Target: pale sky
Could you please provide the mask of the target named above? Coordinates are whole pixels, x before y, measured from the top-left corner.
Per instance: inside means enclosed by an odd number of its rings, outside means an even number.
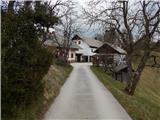
[[[81,29],[82,33],[81,34],[85,36],[91,37],[95,37],[93,36],[98,32],[100,32],[99,28],[96,28],[95,25],[93,29],[93,27],[89,29],[89,25],[87,25],[87,22],[82,19],[81,20],[81,16],[83,16],[82,12],[82,8],[85,8],[87,4],[90,0],[72,0],[73,2],[77,2],[77,4],[75,10],[78,11],[78,14],[80,17],[78,21],[81,25]],[[53,5],[57,0],[52,0]],[[62,1],[66,1],[68,0],[64,0]]]
[[[78,21],[78,24],[79,22],[82,28],[82,34],[85,36],[92,37],[97,33],[102,33],[102,29],[98,29],[100,28],[97,26],[93,26],[92,28],[88,29],[89,27],[90,26],[86,24],[88,23],[82,19],[83,15],[82,12],[82,8],[85,8],[86,7],[88,2],[92,0],[72,0],[73,2],[77,2],[76,7],[76,11],[78,11],[78,14],[80,17]],[[139,0],[129,0],[131,4],[132,3],[137,1]],[[57,0],[52,0],[53,5]],[[115,0],[106,0],[109,2],[113,1]],[[68,1],[66,0],[62,0],[62,2],[64,1]],[[17,1],[21,1],[23,0],[19,0]],[[46,0],[48,1],[50,1],[50,0]],[[154,0],[157,1],[159,0]],[[9,0],[5,0],[7,1]],[[45,0],[43,0],[45,1],[47,1]]]

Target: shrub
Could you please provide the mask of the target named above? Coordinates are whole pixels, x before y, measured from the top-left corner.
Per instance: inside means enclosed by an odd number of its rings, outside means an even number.
[[[69,64],[64,61],[65,60],[60,59],[56,59],[55,64],[58,65],[63,66],[67,66]]]
[[[20,110],[24,110],[25,115],[25,111],[29,105],[33,104],[40,96],[43,96],[44,83],[42,80],[43,77],[47,72],[52,62],[52,54],[48,52],[45,48],[43,48],[38,39],[34,26],[32,14],[30,10],[21,10],[18,15],[10,11],[2,14],[2,61],[1,59],[2,65],[1,64],[2,70],[2,87],[1,85],[2,93],[2,107],[1,105],[2,113],[2,118],[8,117],[8,116],[12,117],[16,117],[20,114],[19,113],[18,111],[23,112]]]

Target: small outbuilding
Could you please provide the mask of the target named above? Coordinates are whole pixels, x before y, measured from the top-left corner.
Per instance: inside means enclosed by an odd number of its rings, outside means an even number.
[[[111,64],[111,62],[117,65],[121,64],[121,63],[125,62],[125,59],[126,51],[121,48],[117,46],[111,45],[112,44],[105,42],[107,43],[105,43],[94,51],[96,54],[92,57],[94,58],[93,63],[94,64],[98,65],[102,63],[103,61],[104,63],[104,59],[105,59],[107,63]]]
[[[120,65],[119,65],[115,67],[113,76],[115,80],[118,80],[124,83],[127,83],[129,77],[128,74],[127,69],[127,65],[126,64],[122,64]]]
[[[93,65],[100,66],[104,67],[105,71],[108,69],[111,73],[114,79],[126,83],[128,79],[128,72],[126,63],[125,59],[126,55],[126,51],[119,47],[120,46],[110,45],[112,44],[105,42],[107,43],[105,43],[96,50],[94,52],[96,53],[93,58],[94,58],[93,61]]]

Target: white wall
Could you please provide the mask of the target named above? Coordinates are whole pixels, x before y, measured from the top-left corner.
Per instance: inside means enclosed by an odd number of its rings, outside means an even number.
[[[83,49],[79,49],[79,50],[75,52],[77,53],[81,53],[85,56],[91,56],[96,54],[92,52],[95,52],[93,51],[97,49],[93,48],[89,48],[91,47],[86,43],[84,42],[86,41],[80,40],[73,40],[73,42],[74,42],[82,48]],[[79,43],[80,41],[80,45]]]
[[[70,49],[68,55],[68,61],[73,62],[76,60],[75,50]],[[73,54],[73,58],[72,59],[71,54]]]

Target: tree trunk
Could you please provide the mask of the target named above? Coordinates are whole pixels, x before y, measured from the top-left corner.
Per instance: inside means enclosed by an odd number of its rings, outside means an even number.
[[[141,75],[142,74],[142,70],[140,73],[136,74],[135,75],[133,79],[133,81],[130,87],[128,95],[129,94],[130,95],[134,95],[135,90],[138,83]]]
[[[126,58],[128,69],[127,68],[128,74],[128,78],[129,76],[127,84],[124,90],[125,90],[125,92],[129,93],[130,88],[132,83],[132,77],[133,79],[132,74],[132,61],[131,56],[126,56]]]
[[[150,51],[148,50],[146,51],[145,52],[140,62],[140,64],[139,64],[137,69],[135,73],[134,74],[133,78],[131,78],[131,82],[130,82],[128,86],[127,84],[127,88],[126,86],[125,91],[128,93],[126,94],[133,95],[134,95],[135,90],[140,79],[140,77],[142,73],[146,63],[149,57],[150,53]]]
[[[66,62],[68,62],[68,58],[67,58],[69,53],[69,49],[67,48],[65,48],[64,53],[64,62],[68,63]]]

